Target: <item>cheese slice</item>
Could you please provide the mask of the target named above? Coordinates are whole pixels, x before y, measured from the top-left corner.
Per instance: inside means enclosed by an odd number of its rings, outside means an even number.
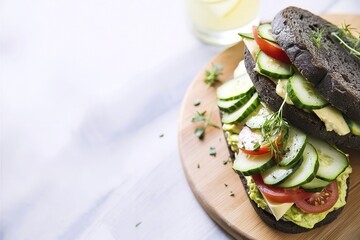
[[[260,49],[255,40],[254,40],[243,38],[244,43],[248,49],[251,54],[254,60],[255,58],[256,60],[256,56],[260,50]]]
[[[243,59],[242,62],[241,60],[236,68],[235,68],[234,72],[233,76],[234,74],[234,78],[238,77],[244,74],[247,74],[247,72],[244,61]]]
[[[268,206],[272,213],[275,217],[277,221],[281,218],[282,218],[285,213],[291,208],[294,203],[277,203],[272,201],[267,198],[266,197],[266,196],[262,194]]]

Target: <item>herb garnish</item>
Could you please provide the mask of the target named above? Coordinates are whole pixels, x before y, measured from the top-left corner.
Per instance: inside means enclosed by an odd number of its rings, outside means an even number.
[[[344,23],[342,27],[343,32],[332,32],[331,35],[335,37],[339,42],[342,45],[350,51],[350,54],[353,54],[355,57],[360,58],[360,33],[357,34],[359,34],[357,38],[352,35],[351,30],[350,24],[346,24]]]
[[[322,35],[324,31],[324,29],[317,29],[316,31],[312,31],[311,35],[310,35],[313,41],[317,47],[319,49],[320,49],[322,45],[321,44]]]
[[[216,148],[214,147],[210,147],[209,149],[209,153],[210,155],[215,157],[216,155]]]
[[[196,128],[194,133],[196,137],[198,137],[200,140],[203,139],[205,133],[205,129],[209,126],[215,127],[216,128],[220,128],[215,124],[210,120],[210,119],[206,117],[206,111],[201,112],[197,111],[195,115],[196,116],[193,116],[191,121],[194,123],[197,122],[204,122],[204,125]]]
[[[138,222],[135,226],[136,228],[143,222]]]
[[[214,86],[216,82],[219,82],[218,76],[221,75],[222,75],[223,66],[220,64],[212,64],[212,70],[206,70],[205,72],[205,76],[204,83],[210,86],[210,87]]]
[[[194,107],[195,106],[199,106],[201,104],[201,100],[199,99],[195,99],[193,102]]]
[[[286,94],[283,102],[278,111],[271,114],[266,120],[263,125],[261,129],[262,135],[264,139],[264,143],[268,145],[271,153],[277,160],[286,152],[282,147],[286,145],[286,136],[288,132],[289,126],[287,122],[283,119],[282,115],[282,111],[287,98],[287,94]]]

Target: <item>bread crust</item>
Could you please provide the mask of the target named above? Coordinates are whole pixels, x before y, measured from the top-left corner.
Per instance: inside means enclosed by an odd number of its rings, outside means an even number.
[[[272,22],[272,29],[273,35],[282,49],[286,52],[294,66],[300,71],[303,76],[313,83],[315,87],[326,100],[354,121],[360,123],[360,63],[359,59],[349,53],[331,34],[333,32],[341,32],[342,30],[319,16],[313,14],[306,10],[295,7],[288,7],[277,14]],[[323,31],[321,35],[321,44],[318,46],[314,41],[313,34],[320,30]]]
[[[350,133],[346,135],[341,136],[333,131],[327,131],[323,122],[312,112],[306,112],[286,103],[283,108],[283,117],[292,125],[315,137],[320,138],[333,144],[342,149],[360,149],[360,136],[355,135]],[[276,86],[274,82],[265,76],[259,74],[253,70],[255,67],[255,62],[252,56],[245,46],[244,60],[247,71],[261,99],[268,107],[274,111],[277,111],[280,107],[283,101],[281,97],[276,94]]]

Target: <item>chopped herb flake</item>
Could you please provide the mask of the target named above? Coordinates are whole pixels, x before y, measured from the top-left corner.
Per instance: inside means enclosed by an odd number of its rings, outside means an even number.
[[[200,138],[198,139],[203,139],[205,131],[205,128],[203,127],[200,127],[196,128],[194,133],[196,137]]]
[[[229,187],[228,186],[225,182],[224,185],[225,187]]]
[[[164,137],[164,134],[160,134],[159,136],[160,138]]]
[[[229,195],[232,197],[236,196],[235,195],[231,190]]]
[[[199,106],[201,104],[201,100],[199,99],[195,99],[193,103],[194,106]]]
[[[216,156],[216,151],[215,147],[210,147],[209,150],[209,154],[212,156]]]
[[[136,228],[143,222],[138,222],[135,226]]]

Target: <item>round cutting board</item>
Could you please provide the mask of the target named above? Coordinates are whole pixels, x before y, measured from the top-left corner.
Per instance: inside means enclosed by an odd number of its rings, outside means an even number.
[[[360,152],[350,152],[350,159],[353,169],[347,205],[341,215],[332,223],[305,233],[297,234],[286,234],[275,230],[267,226],[257,215],[251,205],[238,177],[231,168],[231,163],[226,163],[229,154],[223,132],[218,128],[210,126],[206,128],[204,140],[199,140],[194,134],[195,128],[200,124],[191,122],[192,117],[198,112],[206,112],[206,116],[217,125],[221,126],[219,113],[216,103],[215,87],[209,87],[203,82],[205,70],[212,69],[213,64],[223,64],[223,74],[219,77],[221,82],[230,79],[236,66],[243,57],[243,42],[239,43],[227,49],[216,56],[201,70],[189,87],[182,104],[179,122],[179,131],[178,135],[179,147],[183,168],[190,187],[199,202],[211,218],[227,232],[237,239],[249,238],[254,239],[354,239],[360,239],[360,200]],[[323,17],[336,24],[350,23],[352,27],[360,29],[360,16],[338,15],[324,15]],[[210,154],[211,148],[215,148],[216,155]],[[193,104],[200,99],[200,105]]]

